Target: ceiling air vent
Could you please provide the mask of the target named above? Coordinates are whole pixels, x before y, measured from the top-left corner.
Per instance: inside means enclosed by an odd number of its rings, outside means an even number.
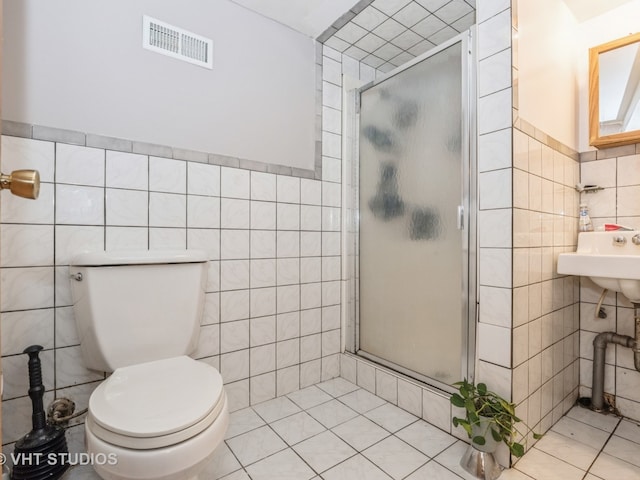
[[[178,59],[204,67],[212,70],[212,50],[213,44],[212,40],[170,25],[145,15],[143,18],[143,47],[150,50]]]

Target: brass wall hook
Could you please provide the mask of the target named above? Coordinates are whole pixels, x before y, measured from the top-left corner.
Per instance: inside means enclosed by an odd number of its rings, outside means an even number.
[[[40,186],[40,178],[38,170],[15,170],[10,175],[0,174],[0,189],[10,189],[11,193],[18,196],[30,199],[37,199],[39,194]]]

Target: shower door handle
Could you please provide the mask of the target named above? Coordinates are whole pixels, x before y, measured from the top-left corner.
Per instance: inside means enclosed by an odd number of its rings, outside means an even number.
[[[459,230],[464,230],[464,219],[465,221],[464,214],[464,206],[460,205],[457,208],[457,226]]]

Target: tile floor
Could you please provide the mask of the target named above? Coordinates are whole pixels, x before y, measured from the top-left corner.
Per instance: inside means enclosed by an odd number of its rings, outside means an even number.
[[[201,476],[202,480],[376,480],[380,479],[445,480],[473,479],[457,465],[467,445],[445,432],[341,378],[338,378],[232,413],[225,442],[218,450],[211,464]],[[640,480],[640,425],[618,417],[601,415],[575,406],[513,468],[502,473],[501,480]],[[66,475],[65,480],[91,480],[99,478],[87,467],[75,467]]]

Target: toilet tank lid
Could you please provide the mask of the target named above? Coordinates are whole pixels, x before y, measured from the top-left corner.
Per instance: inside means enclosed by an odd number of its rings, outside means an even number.
[[[103,251],[81,252],[72,257],[70,264],[74,266],[105,266],[141,264],[195,263],[202,263],[208,261],[208,256],[206,252],[201,250],[193,250],[141,250],[119,251]]]

